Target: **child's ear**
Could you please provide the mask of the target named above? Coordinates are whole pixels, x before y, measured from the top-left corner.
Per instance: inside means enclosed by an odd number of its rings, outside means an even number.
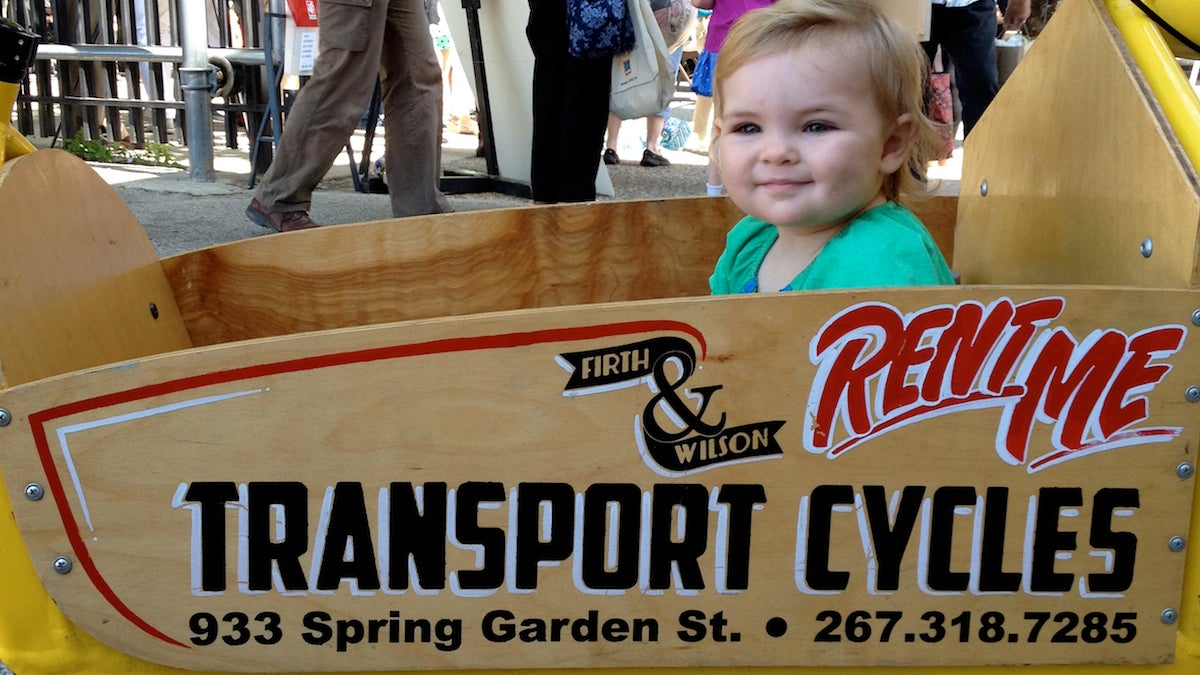
[[[890,175],[900,170],[907,163],[916,130],[916,124],[911,114],[906,113],[898,117],[884,140],[881,162],[881,172],[885,175]]]
[[[720,149],[722,133],[721,134],[722,124],[722,119],[714,116],[712,124],[708,155],[710,164],[715,165],[719,169],[721,161]]]

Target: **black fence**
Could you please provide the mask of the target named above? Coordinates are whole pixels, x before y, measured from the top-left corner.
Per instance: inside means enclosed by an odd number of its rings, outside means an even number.
[[[228,147],[238,148],[239,137],[252,144],[271,93],[264,73],[262,47],[263,0],[0,0],[4,16],[41,36],[40,56],[19,92],[16,125],[23,134],[52,138],[71,138],[80,133],[87,139],[143,145],[148,141],[163,143],[173,140],[186,144],[186,112],[178,74],[181,57],[180,12],[185,3],[204,3],[207,16],[207,39],[224,93],[213,100],[211,105]],[[260,160],[270,162],[269,147]]]

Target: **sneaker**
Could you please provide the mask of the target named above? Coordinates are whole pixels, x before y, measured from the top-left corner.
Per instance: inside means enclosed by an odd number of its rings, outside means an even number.
[[[280,232],[288,232],[319,227],[309,216],[306,211],[292,211],[282,212],[269,210],[259,202],[257,198],[253,198],[245,212],[248,218],[253,222],[261,226]]]
[[[650,167],[668,166],[672,163],[665,157],[648,149],[646,149],[640,162],[641,166]]]
[[[615,165],[619,164],[619,158],[615,150],[610,148],[606,148],[603,154],[603,162],[607,165]]]

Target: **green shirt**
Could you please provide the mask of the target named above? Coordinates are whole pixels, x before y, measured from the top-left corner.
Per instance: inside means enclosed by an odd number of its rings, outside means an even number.
[[[952,285],[954,281],[947,264],[926,228],[911,211],[893,202],[887,202],[864,213],[847,225],[825,245],[816,258],[781,291],[896,286]],[[779,236],[774,225],[748,215],[737,223],[728,234],[725,248],[709,280],[713,295],[758,292],[757,275],[766,254]]]

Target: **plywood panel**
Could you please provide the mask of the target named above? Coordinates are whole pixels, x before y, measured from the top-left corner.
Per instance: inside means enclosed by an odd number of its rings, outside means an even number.
[[[949,264],[953,267],[955,254],[954,247],[958,199],[954,196],[930,195],[913,198],[905,198],[902,194],[901,203],[913,211],[926,227],[941,252]]]
[[[1198,600],[1180,595],[1186,555],[1166,543],[1187,533],[1194,483],[1176,473],[1200,442],[1200,418],[1184,394],[1200,366],[1200,345],[1187,334],[1200,291],[1061,287],[946,287],[681,299],[487,314],[250,341],[147,358],[127,368],[85,372],[0,393],[15,423],[0,430],[0,458],[23,543],[57,605],[0,605],[7,621],[60,610],[106,645],[142,659],[189,668],[254,672],[500,668],[795,668],[786,672],[831,672],[834,667],[1097,663],[1196,665],[1174,649]],[[21,491],[30,482],[45,486],[46,498],[31,502]],[[1180,627],[1158,618],[1184,601]],[[64,575],[49,564],[60,555],[74,564]],[[430,632],[410,632],[409,621],[428,621]]]
[[[0,305],[3,309],[0,331],[0,382],[10,386],[52,375],[191,346],[155,252],[137,220],[111,188],[86,163],[63,151],[47,150],[26,155],[4,164],[0,171]]]
[[[197,345],[323,329],[504,310],[603,302],[708,295],[707,279],[723,247],[726,233],[743,214],[728,199],[689,198],[660,200],[602,202],[461,213],[325,228],[295,236],[258,238],[187,253],[162,260],[192,337]],[[952,258],[955,197],[932,197],[912,201],[911,207],[926,224],[948,259]]]
[[[1146,96],[1142,83],[1099,0],[1065,1],[967,140],[958,215],[955,266],[966,283],[1062,283],[1189,287],[1196,283],[1197,231],[1200,219],[1196,172],[1185,160],[1160,120],[1156,102]],[[1141,245],[1149,239],[1153,254],[1145,258]]]
[[[162,260],[195,343],[204,344],[309,330],[512,309],[708,294],[707,278],[724,244],[725,233],[741,215],[729,200],[708,198],[534,207],[430,216],[379,223],[321,228],[296,236],[259,238],[184,254]]]

